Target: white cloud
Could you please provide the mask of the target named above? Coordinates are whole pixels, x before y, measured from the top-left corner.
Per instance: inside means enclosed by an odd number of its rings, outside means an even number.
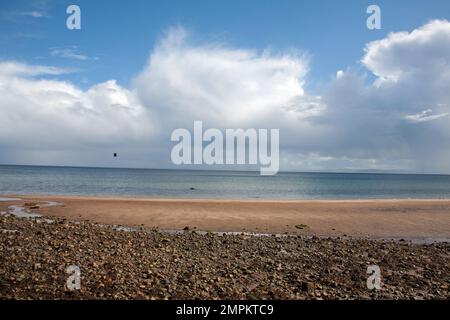
[[[48,66],[35,65],[31,65],[15,61],[4,61],[0,63],[0,76],[27,76],[50,75],[58,75],[66,73],[71,72],[71,70],[54,67]]]
[[[46,13],[43,11],[39,11],[33,10],[35,11],[24,12],[20,13],[25,16],[30,16],[36,18],[41,18],[46,16]]]
[[[432,109],[427,109],[418,114],[410,115],[405,116],[405,119],[410,121],[414,123],[417,123],[430,121],[442,118],[448,116],[448,113],[437,114],[433,114],[432,115],[433,111]]]
[[[136,147],[146,143],[148,149],[139,156],[145,165],[152,165],[151,159],[144,158],[152,149],[170,151],[170,133],[173,128],[181,126],[190,128],[195,119],[204,120],[206,125],[220,128],[235,127],[266,127],[286,125],[299,126],[298,118],[307,118],[320,112],[320,98],[304,95],[303,79],[309,69],[306,57],[295,53],[272,55],[266,52],[229,48],[220,44],[210,44],[194,46],[189,43],[185,29],[173,29],[155,47],[147,65],[135,80],[132,88],[128,90],[111,81],[95,85],[85,91],[72,84],[62,81],[28,78],[33,76],[62,74],[65,70],[44,66],[35,66],[4,61],[0,67],[0,90],[3,97],[2,113],[6,114],[0,124],[3,138],[0,144],[24,146],[38,144],[47,148],[70,148],[75,145],[97,145],[99,149],[111,145]],[[165,165],[170,162],[170,158],[159,152]]]
[[[70,59],[81,60],[81,61],[92,60],[97,60],[100,58],[96,57],[91,57],[85,54],[77,52],[77,47],[75,46],[71,46],[69,47],[58,47],[50,48],[50,53],[52,56]]]
[[[135,85],[144,104],[167,118],[180,122],[189,123],[196,119],[202,119],[212,125],[222,127],[233,125],[262,123],[275,112],[279,112],[283,106],[290,106],[292,100],[304,96],[303,81],[308,69],[308,62],[305,56],[292,54],[271,55],[265,52],[260,53],[250,50],[228,48],[221,44],[212,44],[193,46],[189,43],[188,35],[184,29],[177,28],[170,30],[165,38],[156,47],[150,56],[149,63],[135,81]]]
[[[0,159],[4,162],[27,162],[34,163],[35,159],[49,163],[59,162],[51,157],[55,151],[65,151],[68,163],[76,164],[83,160],[85,153],[81,150],[92,149],[90,153],[96,153],[95,148],[104,149],[114,145],[138,144],[152,135],[152,122],[145,108],[141,105],[133,92],[120,86],[113,80],[98,84],[84,91],[72,84],[64,81],[39,79],[26,77],[42,74],[60,74],[61,71],[51,67],[26,65],[13,62],[0,63],[0,95],[2,99],[0,106],[0,144],[1,148]],[[35,157],[25,156],[23,150],[28,150]],[[21,158],[15,158],[14,154],[20,154]]]
[[[282,169],[297,170],[346,170],[357,169],[441,172],[450,172],[450,130],[448,124],[450,98],[450,23],[446,21],[433,21],[413,31],[393,33],[383,39],[367,44],[362,64],[377,77],[374,83],[368,83],[364,75],[350,70],[339,70],[327,88],[319,95],[306,92],[304,86],[309,68],[307,56],[293,52],[278,54],[231,47],[219,43],[193,44],[185,30],[180,28],[171,30],[154,48],[147,64],[133,82],[131,89],[123,88],[113,80],[95,85],[86,90],[62,81],[37,79],[40,74],[57,75],[67,71],[47,66],[33,66],[12,62],[0,63],[0,96],[2,96],[0,126],[0,162],[7,155],[15,154],[16,159],[29,159],[49,163],[48,159],[58,159],[68,163],[67,154],[78,164],[87,154],[79,155],[78,150],[88,147],[92,148],[92,158],[100,165],[106,165],[101,158],[105,150],[129,150],[130,156],[123,165],[152,166],[166,166],[170,161],[170,131],[178,127],[191,128],[194,120],[204,120],[204,126],[222,128],[280,128]],[[36,146],[46,149],[45,153],[36,151]]]
[[[362,63],[378,77],[372,85],[367,85],[364,75],[346,72],[332,82],[330,88],[324,95],[324,100],[329,106],[323,119],[332,130],[334,145],[329,146],[328,153],[360,158],[376,158],[380,161],[405,160],[413,164],[409,170],[450,172],[450,155],[448,151],[450,144],[450,132],[447,115],[450,111],[450,53],[450,22],[442,20],[431,22],[411,32],[392,33],[384,39],[368,43]],[[417,126],[420,121],[423,125]]]
[[[39,19],[43,18],[47,18],[49,17],[48,10],[44,8],[40,9],[41,8],[36,8],[35,10],[27,11],[8,11],[6,10],[2,12],[0,12],[0,18],[4,18],[10,21],[15,22],[19,22],[25,19],[34,18]]]
[[[450,25],[448,21],[444,20],[434,20],[423,26],[410,32],[398,32],[389,34],[386,38],[366,44],[365,55],[362,61],[364,65],[382,80],[388,80],[399,81],[400,78],[404,78],[411,74],[427,72],[436,72],[443,68],[448,70],[450,63],[450,57],[448,54],[450,51]]]

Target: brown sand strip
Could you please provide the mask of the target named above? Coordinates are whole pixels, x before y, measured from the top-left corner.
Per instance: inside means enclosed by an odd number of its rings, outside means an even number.
[[[62,196],[19,196],[24,202],[37,201],[57,201],[63,203],[63,206],[41,208],[33,211],[47,215],[82,220],[89,220],[106,224],[117,224],[131,226],[157,227],[163,229],[181,229],[188,225],[191,229],[217,231],[237,231],[329,235],[341,235],[387,237],[442,237],[450,238],[450,200],[396,200],[308,201],[230,200],[156,199],[68,197]],[[0,203],[0,210],[4,211],[8,203]],[[306,225],[302,230],[295,226]]]

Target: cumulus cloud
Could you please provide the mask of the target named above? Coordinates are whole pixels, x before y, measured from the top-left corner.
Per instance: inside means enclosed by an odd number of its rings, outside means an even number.
[[[175,127],[191,128],[194,120],[203,120],[206,127],[227,128],[280,128],[282,170],[388,170],[430,172],[450,172],[450,130],[448,124],[450,96],[450,22],[443,20],[433,21],[410,32],[391,33],[386,38],[366,44],[361,64],[377,78],[371,84],[365,75],[350,69],[337,71],[327,88],[318,95],[305,91],[306,76],[309,70],[308,54],[293,51],[281,53],[230,47],[221,43],[196,44],[192,42],[187,31],[181,28],[171,29],[153,49],[147,64],[132,83],[131,88],[123,88],[112,79],[83,90],[68,82],[42,79],[41,75],[57,75],[68,71],[46,66],[32,66],[15,62],[0,63],[0,89],[1,103],[0,134],[1,162],[12,159],[13,149],[17,158],[23,159],[28,155],[37,162],[43,162],[70,154],[77,164],[82,160],[76,151],[88,146],[94,155],[99,154],[98,165],[109,165],[100,159],[105,150],[129,150],[130,155],[124,166],[167,166],[170,162],[170,133]],[[45,155],[35,150],[45,148]]]
[[[161,164],[145,158],[152,148],[159,151],[164,166],[170,163],[170,134],[173,129],[179,127],[191,128],[194,120],[203,120],[206,126],[223,129],[228,128],[251,127],[260,128],[288,126],[295,127],[300,126],[298,119],[304,119],[321,113],[320,98],[306,95],[303,88],[304,78],[308,70],[308,61],[305,55],[292,51],[285,54],[272,54],[266,51],[258,52],[252,50],[231,48],[219,43],[200,45],[191,45],[186,30],[180,28],[170,29],[167,34],[155,47],[150,56],[148,64],[136,78],[131,89],[124,88],[111,81],[95,85],[84,91],[73,84],[61,81],[38,79],[42,75],[57,75],[66,71],[51,67],[28,65],[4,61],[0,67],[1,93],[5,97],[2,102],[2,112],[6,114],[3,120],[3,144],[15,143],[25,147],[27,143],[35,146],[39,136],[39,147],[61,148],[77,144],[103,147],[114,144],[120,149],[122,143],[134,146],[138,143],[147,143],[147,148],[139,158],[153,165]],[[150,156],[155,158],[156,151]]]
[[[448,77],[450,44],[449,23],[445,20],[436,20],[410,32],[398,32],[389,34],[386,38],[369,43],[365,49],[365,55],[362,61],[364,65],[382,80],[398,81],[402,78],[406,78],[412,74],[434,73],[440,70],[448,73],[444,75]]]
[[[250,50],[228,48],[222,44],[190,45],[187,31],[180,28],[170,29],[167,35],[156,47],[150,57],[149,62],[134,83],[144,104],[164,116],[168,120],[174,120],[174,125],[191,122],[196,119],[200,119],[212,125],[222,127],[263,123],[275,112],[279,112],[281,108],[290,106],[293,100],[304,96],[303,82],[308,69],[308,59],[303,55],[296,53],[273,55],[267,52],[257,52]],[[309,109],[314,108],[312,104]]]
[[[0,137],[1,154],[0,159],[4,162],[32,162],[36,159],[53,163],[59,159],[51,159],[54,150],[58,150],[62,153],[66,152],[66,162],[76,164],[87,154],[83,150],[101,148],[107,148],[112,145],[119,144],[125,145],[138,142],[151,134],[151,121],[145,108],[141,105],[133,92],[120,86],[113,80],[97,84],[84,91],[72,84],[64,81],[39,79],[40,75],[59,74],[64,71],[51,67],[35,66],[14,62],[5,62],[0,64],[0,94],[1,98]],[[29,150],[30,154],[24,157],[24,150]],[[21,158],[16,158],[18,153]]]
[[[365,76],[351,71],[344,72],[332,82],[328,91],[324,93],[324,100],[328,106],[327,112],[322,119],[331,128],[334,144],[328,147],[328,153],[368,159],[375,158],[378,162],[396,160],[408,161],[409,166],[400,169],[431,172],[450,172],[449,143],[450,131],[448,127],[448,118],[450,95],[450,22],[438,19],[410,32],[402,32],[392,33],[383,39],[367,44],[362,62],[365,67],[378,78],[369,85]]]

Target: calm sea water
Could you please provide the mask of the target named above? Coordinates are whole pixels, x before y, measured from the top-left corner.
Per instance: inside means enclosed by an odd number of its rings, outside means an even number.
[[[260,176],[258,172],[200,171],[168,170],[56,167],[22,166],[0,166],[0,194],[42,194],[145,197],[189,198],[278,199],[362,199],[385,198],[450,198],[450,175],[374,174],[344,173],[280,173],[274,176]]]

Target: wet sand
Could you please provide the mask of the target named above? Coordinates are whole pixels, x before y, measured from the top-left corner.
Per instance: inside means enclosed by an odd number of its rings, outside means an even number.
[[[19,196],[20,200],[4,199],[0,197],[0,299],[449,299],[449,286],[448,282],[450,243],[450,200],[309,201],[178,200],[93,198],[50,196]],[[67,289],[67,268],[71,265],[79,266],[82,278],[79,290]],[[367,285],[367,268],[374,265],[380,268],[381,282],[379,290],[371,290]],[[207,233],[193,232],[199,230],[297,234],[299,236],[252,236],[247,234]],[[116,227],[112,225],[155,227],[166,229],[182,229],[188,225],[191,231],[173,233],[150,229]],[[410,238],[445,239],[441,242],[419,244],[408,242]],[[364,239],[370,237],[400,237],[407,240],[399,241]]]
[[[3,197],[21,198],[21,201],[7,202],[0,202],[0,211],[6,211],[9,205],[30,202],[37,203],[38,207],[31,211],[47,216],[61,217],[77,220],[87,220],[104,224],[110,224],[179,230],[185,228],[209,231],[241,231],[263,233],[280,233],[334,236],[344,235],[355,236],[384,237],[450,238],[450,200],[315,200],[294,201],[282,200],[214,200],[168,199],[114,198],[49,196],[8,196]],[[49,207],[39,207],[45,201],[57,201],[62,205]]]

